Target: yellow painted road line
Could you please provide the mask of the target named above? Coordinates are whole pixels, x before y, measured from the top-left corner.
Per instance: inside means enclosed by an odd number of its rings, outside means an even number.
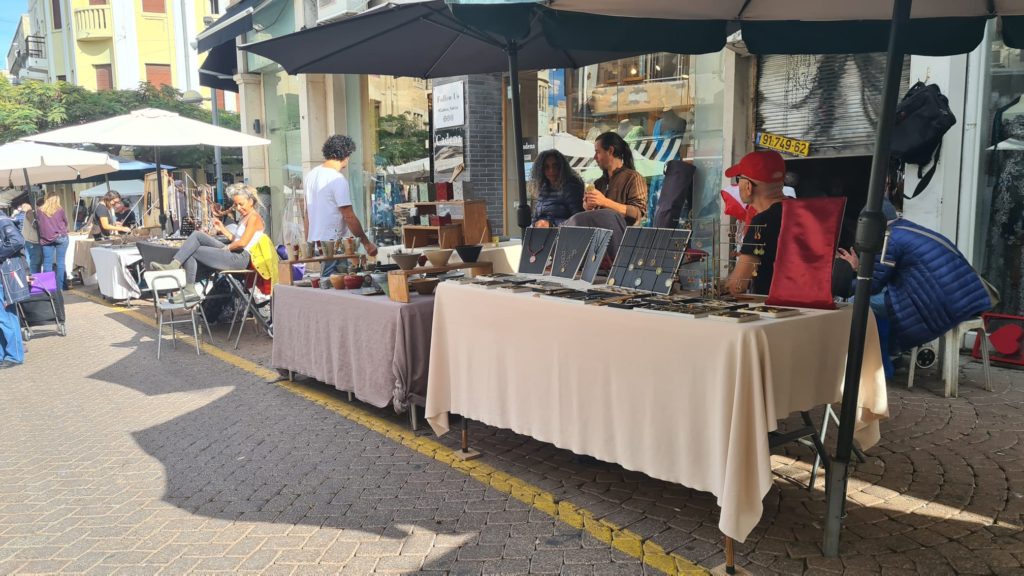
[[[409,429],[338,398],[327,389],[280,380],[275,383],[281,387],[424,455],[434,459],[573,527],[582,530],[615,549],[640,560],[646,565],[670,575],[708,575],[708,570],[675,553],[668,553],[659,545],[607,520],[598,518],[593,512],[565,500],[560,500],[552,494],[478,460],[463,461],[455,457],[452,449],[430,438],[418,436]],[[265,380],[279,380],[279,373],[207,343],[201,343],[202,350],[222,361]],[[111,304],[91,294],[73,290],[73,294],[95,303],[103,305],[152,327],[158,326],[153,318],[135,310]],[[192,344],[194,339],[182,335],[183,340]]]

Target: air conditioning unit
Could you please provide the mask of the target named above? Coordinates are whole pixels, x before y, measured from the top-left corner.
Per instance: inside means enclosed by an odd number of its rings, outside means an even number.
[[[333,21],[362,12],[367,8],[368,0],[317,0],[317,23],[318,25]]]

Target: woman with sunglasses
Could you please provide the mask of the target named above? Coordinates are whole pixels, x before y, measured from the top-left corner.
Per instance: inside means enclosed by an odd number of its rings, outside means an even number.
[[[217,271],[247,269],[252,261],[252,251],[264,235],[265,225],[264,220],[256,208],[259,203],[255,188],[244,184],[233,184],[227,187],[226,193],[233,198],[235,208],[241,217],[234,234],[228,230],[218,218],[213,220],[214,229],[230,241],[227,245],[202,231],[195,231],[188,237],[169,264],[149,263],[152,270],[170,270],[185,268],[187,285],[182,291],[183,300],[187,301],[200,299],[195,285],[197,269],[199,264]]]

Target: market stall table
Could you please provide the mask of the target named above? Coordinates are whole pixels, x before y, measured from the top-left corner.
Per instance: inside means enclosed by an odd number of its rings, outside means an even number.
[[[76,251],[78,250],[78,246],[85,240],[91,240],[87,235],[81,234],[68,234],[68,247],[65,256],[65,268],[68,279],[73,277],[76,264]],[[91,263],[91,255],[89,259]]]
[[[352,392],[359,399],[378,408],[393,404],[397,411],[412,410],[410,404],[425,405],[434,296],[413,295],[409,304],[395,303],[383,295],[364,296],[354,291],[276,285],[274,297],[274,336],[272,358],[272,366],[315,378],[343,391]]]
[[[88,236],[78,236],[76,240],[69,246],[68,253],[72,255],[73,266],[69,270],[81,269],[81,275],[84,285],[89,286],[97,284],[95,265],[91,253],[91,249],[95,245],[95,241]]]
[[[97,282],[102,295],[113,300],[125,300],[140,297],[141,292],[135,280],[128,272],[128,267],[140,261],[141,257],[138,249],[134,246],[93,246],[90,250],[91,257],[94,264]]]
[[[739,324],[569,303],[448,282],[437,287],[425,417],[437,434],[449,431],[448,412],[455,413],[675,483],[716,494],[721,511],[719,526],[724,535],[743,541],[762,516],[762,501],[772,484],[768,433],[776,429],[779,418],[840,399],[851,317],[850,306],[836,311],[807,311],[796,317]],[[857,439],[865,449],[879,441],[878,420],[887,417],[886,394],[876,331],[871,321],[861,387]]]

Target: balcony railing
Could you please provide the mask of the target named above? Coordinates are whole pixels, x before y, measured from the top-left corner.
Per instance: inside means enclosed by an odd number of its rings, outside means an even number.
[[[76,32],[76,40],[81,41],[106,40],[112,38],[112,24],[110,6],[91,6],[86,8],[79,8],[74,11],[74,20]]]

